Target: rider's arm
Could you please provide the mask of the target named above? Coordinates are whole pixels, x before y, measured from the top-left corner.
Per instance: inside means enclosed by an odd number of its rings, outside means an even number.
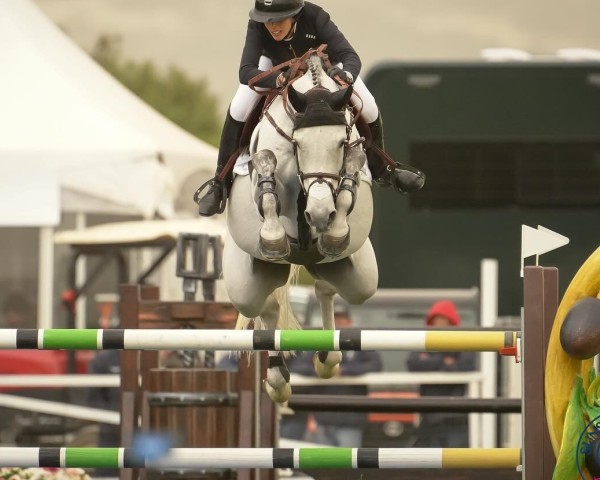
[[[341,62],[343,65],[343,70],[350,72],[356,80],[358,76],[362,66],[360,58],[355,50],[346,38],[331,19],[329,14],[324,10],[320,8],[316,12],[315,23],[320,38],[322,42],[328,44],[327,52],[333,62]]]
[[[258,67],[260,58],[263,53],[263,28],[261,24],[250,20],[248,24],[246,39],[240,63],[239,74],[239,80],[241,84],[247,85],[250,79],[262,72]],[[276,79],[280,72],[275,72],[256,84],[257,86],[265,88],[276,88]]]

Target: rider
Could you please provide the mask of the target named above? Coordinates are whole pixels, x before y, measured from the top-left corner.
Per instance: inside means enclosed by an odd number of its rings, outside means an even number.
[[[354,49],[332,21],[328,13],[319,6],[303,0],[255,0],[255,7],[249,12],[250,18],[239,70],[240,85],[229,107],[222,133],[215,177],[210,183],[210,189],[198,203],[200,216],[211,216],[223,210],[223,184],[217,177],[223,170],[229,158],[238,147],[245,123],[260,99],[260,95],[247,86],[250,79],[273,66],[303,55],[310,49],[327,43],[327,53],[334,66],[327,72],[331,77],[338,76],[354,87],[362,102],[362,117],[368,123],[373,143],[383,150],[383,130],[382,119],[375,100],[359,76],[361,61]],[[400,192],[407,193],[420,189],[424,185],[425,176],[421,171],[408,165],[398,164],[392,171],[378,154],[367,145],[368,166],[376,182],[384,186],[395,185]],[[277,71],[259,81],[255,86],[270,89],[282,87],[287,83],[287,72]],[[229,186],[232,177],[230,172],[224,179]]]

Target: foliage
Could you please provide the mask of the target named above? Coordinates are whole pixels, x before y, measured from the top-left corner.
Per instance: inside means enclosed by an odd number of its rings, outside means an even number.
[[[192,79],[182,70],[177,67],[172,66],[165,70],[158,69],[154,64],[148,61],[141,63],[122,59],[119,36],[103,35],[97,41],[91,52],[92,57],[105,69],[130,90],[166,117],[184,129],[201,139],[214,145],[218,144],[220,129],[217,112],[217,98],[210,92],[207,81],[203,79]]]
[[[90,478],[84,470],[79,468],[69,468],[65,469],[55,468],[0,468],[0,478],[6,480],[91,480]]]

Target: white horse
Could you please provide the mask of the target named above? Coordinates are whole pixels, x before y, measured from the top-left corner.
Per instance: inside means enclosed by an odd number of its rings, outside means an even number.
[[[313,53],[306,61],[307,71],[271,103],[253,134],[250,153],[253,170],[250,175],[235,177],[228,204],[228,235],[225,243],[223,263],[224,280],[231,301],[241,314],[243,328],[253,319],[255,328],[276,329],[300,328],[294,318],[287,297],[287,287],[292,273],[302,264],[315,279],[315,293],[320,302],[324,329],[334,329],[333,301],[336,293],[352,304],[360,304],[373,295],[377,287],[378,277],[376,258],[368,236],[372,224],[373,207],[368,172],[363,169],[366,159],[349,104],[352,93],[352,87],[342,89],[325,73],[321,56]],[[285,402],[291,394],[288,371],[282,353],[269,351],[269,364],[265,388],[275,402]],[[343,355],[339,352],[316,352],[314,360],[315,369],[320,378],[330,378],[337,373]]]

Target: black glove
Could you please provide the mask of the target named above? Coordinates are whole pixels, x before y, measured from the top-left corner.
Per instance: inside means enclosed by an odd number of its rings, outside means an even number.
[[[354,79],[352,74],[346,71],[343,71],[340,67],[336,66],[332,66],[327,72],[327,73],[331,78],[335,78],[336,75],[340,77],[343,81],[350,85],[354,82]]]

